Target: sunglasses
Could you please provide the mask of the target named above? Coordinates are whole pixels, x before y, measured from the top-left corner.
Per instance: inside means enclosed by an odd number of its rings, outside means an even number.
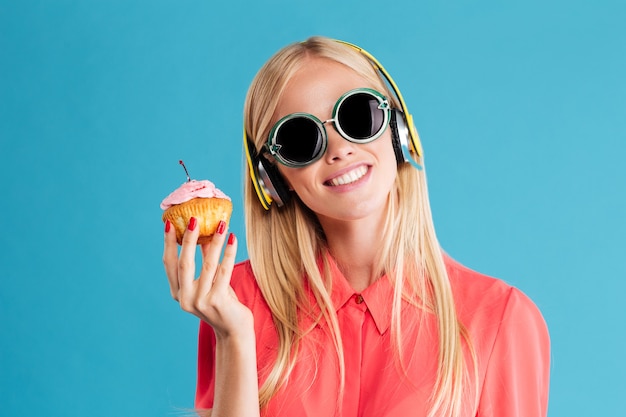
[[[340,97],[334,106],[331,119],[322,121],[313,115],[306,113],[296,113],[290,114],[280,119],[271,130],[265,148],[280,163],[289,167],[304,167],[320,159],[326,151],[328,140],[325,124],[332,122],[340,135],[350,142],[362,144],[373,141],[382,135],[389,123],[390,115],[390,106],[388,101],[380,92],[367,88],[358,88],[347,92]]]

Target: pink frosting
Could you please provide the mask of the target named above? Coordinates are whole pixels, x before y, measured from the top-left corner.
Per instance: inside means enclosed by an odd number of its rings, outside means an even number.
[[[231,199],[215,186],[211,181],[205,180],[192,180],[182,184],[180,187],[175,190],[162,201],[160,205],[161,209],[165,210],[173,205],[180,204],[195,198],[221,198],[229,200]]]

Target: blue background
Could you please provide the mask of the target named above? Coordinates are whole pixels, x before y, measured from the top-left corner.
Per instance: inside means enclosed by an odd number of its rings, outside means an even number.
[[[169,416],[183,413],[194,405],[197,319],[182,312],[170,296],[161,261],[162,244],[161,199],[186,179],[177,160],[184,159],[194,179],[210,179],[235,199],[232,229],[243,240],[241,126],[242,105],[248,84],[262,63],[283,45],[318,33],[351,41],[372,52],[394,76],[414,116],[425,147],[434,216],[442,246],[462,263],[518,286],[538,304],[550,328],[553,346],[550,416],[620,415],[626,390],[625,261],[626,43],[626,3],[620,0],[431,1],[397,0],[218,2],[194,0],[0,1],[0,193],[2,211],[0,241],[0,416]],[[246,258],[243,244],[238,258]]]

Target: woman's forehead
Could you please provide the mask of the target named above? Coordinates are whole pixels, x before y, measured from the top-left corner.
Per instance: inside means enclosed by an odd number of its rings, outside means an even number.
[[[353,89],[365,87],[374,88],[371,82],[346,65],[324,58],[314,58],[305,61],[288,82],[280,97],[276,113],[284,113],[284,115],[296,112],[304,112],[313,114],[324,113],[319,116],[328,113],[329,118],[336,101],[346,92]]]

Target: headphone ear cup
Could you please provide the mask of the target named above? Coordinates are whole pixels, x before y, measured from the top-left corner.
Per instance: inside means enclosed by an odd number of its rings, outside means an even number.
[[[278,170],[276,166],[271,163],[268,159],[261,155],[258,158],[258,165],[257,165],[259,176],[258,180],[261,185],[276,204],[281,207],[289,202],[291,198],[291,193],[287,185]]]
[[[391,109],[391,119],[389,124],[391,129],[392,143],[398,165],[409,161],[406,158],[403,153],[403,147],[409,150],[409,131],[406,120],[402,111],[398,109]]]
[[[247,137],[244,130],[244,143],[249,169],[251,179],[258,198],[261,204],[268,211],[271,205],[274,200],[279,207],[287,203],[291,199],[291,194],[277,168],[273,165],[262,155],[258,153],[253,143]]]

